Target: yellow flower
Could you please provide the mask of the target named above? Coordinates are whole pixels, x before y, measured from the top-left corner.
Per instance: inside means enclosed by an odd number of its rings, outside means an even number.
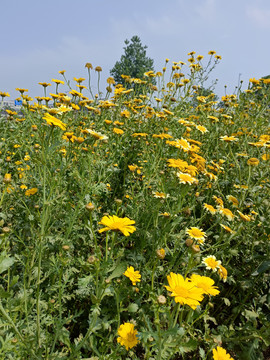
[[[83,82],[85,79],[86,78],[78,78],[74,77],[73,80],[79,84]]]
[[[213,215],[218,211],[211,205],[204,203],[204,206],[203,207]]]
[[[186,161],[179,159],[169,159],[166,161],[170,164],[167,165],[170,167],[178,168],[178,169],[183,171],[184,170],[188,167],[188,163]]]
[[[134,271],[134,267],[130,266],[131,267],[128,267],[126,271],[125,270],[124,275],[130,279],[132,283],[132,285],[136,285],[136,283],[142,281],[140,280],[141,276],[139,272],[140,271]]]
[[[100,222],[98,223],[106,226],[105,227],[105,228],[99,230],[100,233],[104,231],[112,230],[113,231],[120,231],[124,234],[122,235],[128,236],[135,231],[136,231],[136,227],[132,226],[135,222],[134,220],[130,220],[130,219],[126,217],[124,218],[120,218],[114,215],[111,216],[104,216]]]
[[[28,196],[36,194],[38,190],[37,188],[34,188],[26,190],[25,195]]]
[[[182,305],[186,304],[194,310],[200,303],[203,299],[203,290],[197,287],[195,283],[194,283],[189,279],[184,279],[182,275],[171,272],[167,277],[168,282],[170,286],[165,286],[167,290],[171,292],[171,296],[175,296],[175,302]]]
[[[234,231],[229,227],[225,225],[221,224],[220,225],[221,227],[225,229],[225,231],[230,233],[234,234],[237,232]]]
[[[49,125],[53,125],[56,126],[65,131],[67,125],[65,124],[60,120],[53,116],[48,113],[46,113],[43,118]]]
[[[196,128],[198,130],[203,133],[209,132],[208,131],[206,127],[205,129],[205,127],[201,125],[197,125]]]
[[[213,349],[213,360],[234,360],[226,351],[226,350],[221,347],[217,346],[217,348],[215,349]]]
[[[180,183],[187,184],[189,184],[190,185],[194,183],[196,184],[198,183],[198,179],[195,179],[197,178],[191,176],[190,174],[186,173],[178,172],[177,175],[178,179],[179,177]]]
[[[186,233],[192,238],[199,241],[200,243],[204,243],[206,237],[206,233],[204,232],[200,229],[196,227],[191,227],[190,229],[186,229]]]
[[[145,137],[149,135],[146,133],[135,133],[131,135],[133,136],[131,137]]]
[[[270,159],[270,154],[264,154],[261,156],[262,160],[266,161]]]
[[[166,133],[163,133],[159,134],[153,134],[152,137],[155,138],[166,139],[173,138],[172,136]]]
[[[237,213],[238,211],[240,218],[241,216],[241,219],[247,222],[250,222],[252,219],[252,217],[248,215],[246,215],[241,212],[237,210]]]
[[[222,136],[221,135],[220,140],[227,142],[235,142],[239,140],[239,139],[234,136],[230,136],[224,135],[226,136]]]
[[[50,83],[42,82],[37,83],[45,88],[49,86],[51,86],[51,84]]]
[[[158,249],[156,252],[157,255],[159,259],[164,259],[166,254],[165,249],[161,248],[162,249]]]
[[[22,95],[24,92],[28,92],[28,89],[18,88],[14,89],[17,91],[19,91]]]
[[[65,84],[64,81],[56,79],[52,79],[52,82],[56,83],[57,85],[62,84],[64,85]]]
[[[226,282],[227,280],[227,271],[225,267],[224,267],[220,264],[218,268],[218,273],[221,279],[223,279],[223,282]]]
[[[164,199],[169,197],[169,194],[166,194],[162,192],[153,192],[154,197],[156,198],[160,198]]]
[[[226,208],[222,208],[222,206],[219,210],[219,212],[222,216],[226,216],[229,221],[232,221],[234,217],[234,214],[231,212],[232,211]]]
[[[125,324],[120,325],[118,332],[119,337],[117,338],[117,342],[121,344],[123,347],[124,345],[127,351],[135,346],[136,346],[139,341],[137,337],[137,335],[138,331],[134,329],[134,324],[127,322],[123,323]]]
[[[121,135],[125,132],[121,129],[117,128],[113,128],[113,132],[117,134]]]
[[[214,279],[213,281],[210,277],[202,276],[196,274],[192,274],[191,279],[191,281],[195,283],[199,288],[203,289],[204,293],[204,294],[211,295],[215,296],[219,294],[220,292],[215,285],[214,287]]]
[[[124,110],[120,113],[121,117],[128,118],[130,117],[130,112],[128,110]]]
[[[108,137],[107,136],[97,132],[90,129],[86,129],[86,131],[96,139],[99,140],[103,140],[103,141],[108,139]]]
[[[10,178],[12,178],[11,174],[7,173],[6,173],[3,179],[3,181],[5,184],[9,184],[10,183],[12,179]]]
[[[10,97],[10,94],[8,92],[4,92],[0,91],[0,95],[2,98],[3,99],[5,97]]]
[[[189,151],[191,149],[191,145],[190,144],[186,139],[182,138],[180,140],[178,139],[174,140],[176,141],[171,141],[167,140],[166,143],[167,144],[171,145],[177,148],[179,148],[183,150],[185,152]]]
[[[227,198],[231,203],[232,201],[232,203],[234,207],[238,207],[239,202],[238,201],[234,196],[230,195],[228,195]]]
[[[216,257],[211,255],[212,256],[210,256],[203,258],[203,263],[206,267],[206,269],[213,270],[215,273],[220,266],[221,264],[221,262],[220,260],[216,260]]]
[[[255,158],[251,158],[247,160],[247,164],[253,166],[257,166],[259,163],[259,159]]]

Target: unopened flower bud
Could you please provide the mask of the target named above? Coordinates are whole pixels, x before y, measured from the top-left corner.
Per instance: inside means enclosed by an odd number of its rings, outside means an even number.
[[[11,174],[5,174],[3,181],[6,185],[7,184],[11,183]]]
[[[85,209],[89,211],[93,211],[95,208],[95,207],[90,201],[86,206],[85,204]]]
[[[157,255],[159,259],[164,259],[166,254],[164,249],[162,247],[160,250],[159,248],[156,252]]]
[[[120,199],[115,199],[115,202],[120,205],[122,204],[122,200]]]
[[[193,240],[189,238],[187,239],[186,239],[185,243],[187,247],[189,247],[193,244]]]
[[[97,261],[97,258],[93,255],[89,256],[89,257],[87,261],[88,263],[93,264]]]
[[[166,300],[165,296],[161,295],[159,295],[157,301],[158,299],[158,303],[162,305],[166,304]]]
[[[199,253],[200,252],[200,248],[199,245],[197,245],[193,244],[191,247],[193,253]]]

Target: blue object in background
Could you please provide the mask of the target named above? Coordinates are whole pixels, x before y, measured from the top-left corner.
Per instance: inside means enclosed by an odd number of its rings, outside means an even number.
[[[22,100],[15,100],[15,106],[20,105],[22,105]]]

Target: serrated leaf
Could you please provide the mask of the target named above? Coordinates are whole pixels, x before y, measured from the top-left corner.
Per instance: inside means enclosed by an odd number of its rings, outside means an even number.
[[[91,281],[93,277],[94,276],[91,275],[87,276],[83,278],[79,278],[78,281],[78,286],[81,287],[87,287],[88,285]]]
[[[107,280],[111,280],[118,277],[122,276],[126,269],[126,264],[122,262],[120,263],[119,263],[113,271],[111,275],[109,276]]]
[[[8,292],[6,292],[1,286],[0,289],[0,298],[7,298],[11,296]]]
[[[68,330],[67,330],[64,326],[61,330],[59,337],[59,340],[64,344],[68,346],[70,346],[70,337],[69,339],[70,334]]]
[[[183,353],[187,353],[192,351],[196,349],[198,344],[198,342],[196,340],[190,339],[188,342],[180,346],[179,352],[180,351],[183,355]]]

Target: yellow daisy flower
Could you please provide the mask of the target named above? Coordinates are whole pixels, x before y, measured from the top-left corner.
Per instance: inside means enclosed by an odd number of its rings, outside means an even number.
[[[128,267],[126,271],[125,270],[124,275],[130,279],[132,283],[132,285],[136,285],[136,283],[142,281],[140,280],[141,276],[139,272],[140,271],[134,271],[134,267],[130,266],[131,267]]]
[[[203,263],[206,267],[206,269],[213,270],[215,272],[217,271],[221,264],[221,262],[220,260],[216,260],[216,257],[212,255],[211,256],[205,257],[202,260]]]
[[[213,349],[213,360],[234,360],[226,351],[226,350],[221,347],[217,346],[217,348],[215,349]]]
[[[196,227],[191,227],[190,229],[186,229],[186,233],[192,238],[199,241],[200,243],[204,243],[206,237],[206,233],[204,232],[200,229]]]
[[[120,218],[114,215],[110,216],[104,216],[100,222],[98,223],[106,226],[98,231],[101,232],[99,233],[110,230],[115,231],[120,231],[122,232],[124,236],[128,236],[135,231],[136,231],[136,227],[132,225],[135,224],[135,221],[130,219],[126,217],[124,218]]]
[[[171,296],[174,296],[176,303],[180,303],[181,305],[188,304],[194,311],[203,299],[203,289],[197,287],[195,283],[194,283],[189,279],[184,279],[182,275],[171,272],[167,277],[168,282],[170,286],[165,286],[167,290],[171,292]]]
[[[124,345],[127,351],[135,346],[136,346],[139,341],[137,337],[137,335],[138,331],[134,329],[134,324],[127,322],[123,323],[125,324],[120,325],[118,332],[119,337],[117,338],[117,342],[121,344],[123,347]]]
[[[199,288],[203,289],[204,293],[204,294],[211,295],[215,296],[219,294],[220,292],[216,286],[212,286],[214,285],[214,280],[209,277],[197,275],[198,274],[192,274],[191,279],[191,281],[195,283]]]

